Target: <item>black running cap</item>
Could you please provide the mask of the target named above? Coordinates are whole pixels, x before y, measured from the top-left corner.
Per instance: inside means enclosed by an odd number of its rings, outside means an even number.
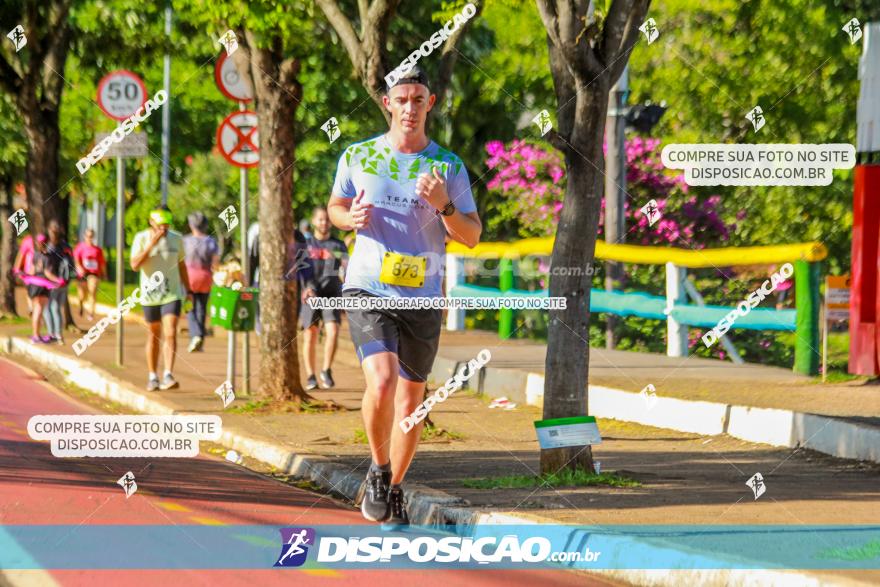
[[[407,73],[399,76],[393,84],[386,84],[386,94],[391,88],[405,84],[420,84],[425,86],[430,91],[430,86],[427,75],[421,68],[416,65],[414,65]]]

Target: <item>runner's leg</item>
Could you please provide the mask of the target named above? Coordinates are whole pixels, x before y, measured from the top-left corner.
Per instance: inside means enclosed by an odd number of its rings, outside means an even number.
[[[32,308],[33,308],[31,317],[32,327],[32,332],[33,336],[38,337],[40,336],[40,323],[42,319],[43,310],[48,302],[48,296],[35,296],[32,300]]]
[[[303,334],[304,340],[303,351],[305,362],[305,368],[307,377],[311,377],[315,375],[316,356],[316,352],[318,333],[318,328],[317,324],[312,324],[306,328]]]
[[[329,322],[325,322],[325,338],[323,364],[323,370],[326,371],[330,369],[335,355],[339,330],[339,323],[337,322],[327,321]]]
[[[391,484],[396,485],[401,483],[415,455],[420,438],[424,422],[420,422],[405,434],[398,423],[408,416],[423,402],[426,383],[410,381],[402,377],[398,377],[397,387],[394,404],[395,409],[392,429],[390,453],[392,470]]]
[[[76,284],[77,286],[77,298],[79,305],[79,316],[82,317],[86,310],[84,302],[85,302],[87,289],[87,275],[84,278],[77,280]]]
[[[205,337],[207,333],[206,330],[207,306],[209,297],[209,293],[193,293],[193,310],[195,314],[196,320],[199,326],[199,336]]]
[[[176,314],[171,313],[162,315],[161,326],[162,324],[163,351],[163,355],[165,370],[169,372],[173,371],[174,361],[176,356],[177,338],[177,328],[179,316]]]
[[[88,296],[89,306],[89,315],[94,318],[95,311],[97,290],[99,282],[98,276],[94,275],[88,275],[85,282]]]
[[[146,357],[149,373],[157,373],[160,340],[162,331],[162,325],[161,321],[147,322],[149,330],[146,346]]]
[[[364,359],[362,366],[366,381],[367,388],[362,401],[362,410],[364,423],[370,446],[373,462],[381,466],[390,462],[390,449],[389,442],[391,438],[395,406],[395,393],[398,377],[398,356],[393,352],[380,352],[369,356]]]

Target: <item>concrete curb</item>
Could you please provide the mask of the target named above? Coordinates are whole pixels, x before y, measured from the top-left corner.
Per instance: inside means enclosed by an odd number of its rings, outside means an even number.
[[[796,571],[721,569],[692,569],[646,570],[628,569],[610,570],[577,568],[577,570],[638,585],[676,587],[682,584],[734,587],[753,587],[759,585],[801,585],[818,587],[831,584],[856,587],[870,584],[845,578],[830,584],[827,580]],[[320,456],[298,454],[272,442],[252,437],[233,427],[224,427],[219,443],[244,455],[258,460],[294,477],[308,479],[332,495],[354,501],[361,484],[361,475],[353,475],[353,470]],[[146,414],[164,415],[181,413],[169,402],[151,398],[105,371],[81,360],[56,353],[17,337],[0,338],[0,348],[6,353],[24,356],[50,369],[62,372],[69,381],[104,398],[109,399]],[[429,487],[416,484],[408,484],[409,515],[413,524],[432,526],[455,526],[458,531],[465,532],[477,525],[522,524],[557,524],[554,520],[537,516],[526,517],[499,512],[481,512],[471,508],[468,501]],[[643,548],[657,549],[685,562],[691,553],[642,540],[630,540],[629,544],[638,543]]]
[[[62,372],[66,380],[97,395],[148,415],[169,415],[183,413],[169,402],[152,398],[104,370],[82,360],[53,352],[46,347],[38,346],[18,337],[7,337],[0,346],[5,353],[22,355],[49,369]],[[316,455],[305,455],[294,452],[276,443],[253,437],[233,427],[224,426],[219,443],[242,454],[272,466],[284,473],[299,478],[308,479],[331,494],[354,502],[362,481],[361,475],[346,467]],[[414,524],[435,525],[450,523],[469,526],[473,513],[466,509],[470,502],[441,491],[411,483],[408,487],[411,520]],[[452,515],[444,510],[449,507],[459,508]]]
[[[649,401],[638,393],[597,385],[589,385],[590,415],[703,435],[727,434],[747,441],[790,448],[803,447],[837,457],[842,458],[880,462],[880,427],[851,422],[842,418],[773,408],[762,408],[705,401],[682,399],[657,395]],[[512,401],[529,405],[543,406],[544,374],[514,369],[492,369],[491,364],[485,368],[483,392],[492,397],[506,396]],[[456,365],[454,361],[438,357],[434,364],[438,379],[450,376]]]

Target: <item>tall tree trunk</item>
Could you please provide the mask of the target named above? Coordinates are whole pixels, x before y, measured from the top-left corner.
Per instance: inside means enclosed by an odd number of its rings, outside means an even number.
[[[60,140],[60,133],[57,110],[43,110],[36,102],[24,113],[25,129],[28,140],[28,150],[26,168],[26,185],[28,206],[34,232],[44,232],[50,220],[54,219],[59,221],[66,233],[69,219],[69,203],[67,198],[62,196],[59,189],[59,165],[58,160]]]
[[[638,27],[644,20],[651,0],[613,0],[600,24],[593,13],[593,2],[586,0],[537,0],[538,9],[547,32],[550,64],[557,100],[557,129],[548,132],[548,139],[565,157],[567,181],[564,203],[551,257],[551,266],[584,269],[593,262],[597,234],[605,167],[602,147],[609,89],[619,77],[638,38]],[[550,311],[543,414],[545,419],[578,416],[588,413],[589,336],[591,279],[584,271],[551,272],[549,295],[566,299],[567,309]],[[555,473],[563,469],[594,471],[590,445],[541,450],[541,473]]]
[[[598,79],[594,85],[579,92],[574,102],[575,131],[572,135],[571,148],[565,154],[567,178],[564,206],[560,218],[551,258],[551,267],[587,267],[593,259],[597,237],[603,177],[599,170],[604,169],[602,138],[607,103],[602,98],[608,91]],[[589,338],[591,279],[585,272],[561,271],[553,274],[550,281],[549,296],[566,298],[567,309],[551,311],[545,372],[545,396],[543,415],[544,419],[559,418],[588,413]],[[541,450],[541,473],[555,473],[564,468],[593,471],[592,449],[588,446]]]
[[[17,251],[17,247],[15,231],[12,225],[5,221],[13,212],[13,204],[14,182],[11,176],[0,177],[0,219],[3,223],[2,234],[0,242],[0,317],[13,316],[17,315],[15,304],[15,279],[12,273],[12,267]]]
[[[59,147],[60,143],[59,112],[65,82],[63,77],[71,35],[71,21],[68,17],[72,0],[51,0],[40,2],[27,2],[23,16],[24,27],[31,39],[26,48],[27,62],[17,61],[18,69],[0,54],[0,85],[15,97],[16,105],[24,121],[24,128],[28,141],[28,148],[25,172],[28,206],[34,232],[44,232],[50,219],[58,220],[66,232],[69,218],[69,201],[63,196],[59,182]]]
[[[246,31],[250,54],[250,69],[254,85],[259,125],[260,173],[259,202],[260,246],[260,308],[262,331],[260,338],[261,363],[260,368],[260,394],[279,400],[303,401],[308,398],[300,382],[298,349],[296,344],[297,328],[296,302],[299,293],[296,280],[285,280],[288,262],[288,251],[293,250],[295,241],[293,209],[293,171],[295,147],[294,121],[297,108],[302,96],[301,84],[297,80],[299,60],[285,59],[277,51],[259,48],[250,31]]]

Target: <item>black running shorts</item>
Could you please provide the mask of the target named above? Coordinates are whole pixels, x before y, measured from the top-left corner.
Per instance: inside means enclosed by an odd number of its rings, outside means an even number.
[[[388,309],[371,309],[367,310],[346,310],[351,338],[356,348],[358,357],[361,362],[368,356],[382,352],[392,352],[398,355],[399,375],[405,379],[416,382],[425,382],[431,371],[438,348],[442,322],[442,310],[436,309],[392,310]],[[379,297],[359,289],[351,289],[343,292],[343,297]]]
[[[180,316],[182,307],[182,301],[178,299],[161,305],[143,306],[144,317],[146,322],[160,322],[163,316],[169,314]]]

